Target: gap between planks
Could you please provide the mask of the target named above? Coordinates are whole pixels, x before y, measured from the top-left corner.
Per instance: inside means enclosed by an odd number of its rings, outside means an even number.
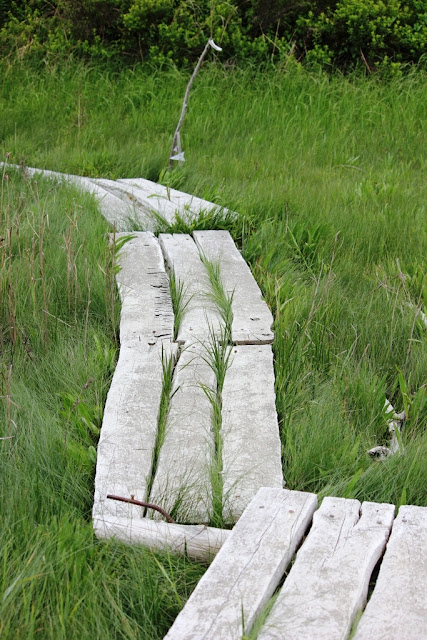
[[[170,510],[175,510],[185,521],[208,522],[212,513],[212,496],[211,485],[213,435],[210,426],[210,405],[201,385],[214,390],[217,383],[206,363],[211,329],[221,321],[206,290],[210,284],[197,245],[191,237],[184,234],[161,234],[159,242],[151,232],[116,233],[118,243],[128,238],[121,250],[119,260],[121,267],[117,279],[122,304],[120,329],[121,347],[119,362],[108,397],[98,453],[94,515],[125,516],[136,511],[127,505],[107,503],[102,496],[111,493],[145,499],[153,446],[155,442],[158,407],[161,390],[161,352],[177,357],[177,345],[171,345],[174,321],[165,263],[183,283],[190,301],[178,339],[186,345],[174,375],[174,394],[171,400],[169,420],[164,442],[159,454],[150,498]],[[227,521],[234,522],[261,486],[282,486],[279,433],[275,405],[273,361],[270,345],[235,347],[224,388],[223,479]],[[132,418],[132,412],[144,414],[144,429],[139,432],[138,417]],[[250,446],[252,437],[259,439],[255,458]],[[252,370],[254,379],[247,385],[247,370]],[[211,232],[230,239],[228,233]],[[120,442],[119,432],[126,441]],[[263,383],[260,395],[260,379]]]
[[[356,627],[354,640],[381,639],[410,640],[426,638],[426,608],[427,507],[402,506],[393,524],[395,506],[340,498],[325,498],[317,511],[317,496],[308,493],[262,488],[251,502],[164,638],[170,640],[239,640],[256,626],[258,640],[293,639],[327,640],[347,639],[364,606],[373,569],[385,552],[371,598]],[[280,591],[271,599],[300,541],[301,547]]]

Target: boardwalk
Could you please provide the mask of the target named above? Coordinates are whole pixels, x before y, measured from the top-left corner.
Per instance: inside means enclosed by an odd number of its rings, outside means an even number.
[[[122,303],[120,328],[121,344],[120,356],[107,399],[98,451],[93,514],[98,526],[101,522],[102,535],[107,535],[114,518],[128,518],[131,529],[140,518],[159,516],[129,504],[114,502],[105,496],[112,494],[152,502],[164,508],[182,523],[205,524],[217,519],[233,525],[262,486],[282,488],[281,446],[275,403],[272,339],[272,316],[250,271],[227,231],[211,231],[193,234],[162,234],[157,238],[150,232],[118,233],[115,240],[125,243],[120,253],[117,280]],[[182,293],[179,327],[169,284],[172,274]],[[227,319],[216,301],[220,292],[231,304],[231,313]]]

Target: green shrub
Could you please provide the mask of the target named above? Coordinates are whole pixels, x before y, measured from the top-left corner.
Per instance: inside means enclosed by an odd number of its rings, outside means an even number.
[[[293,56],[298,60],[328,68],[335,66],[345,70],[364,65],[370,71],[400,72],[406,63],[418,63],[427,47],[427,12],[425,3],[420,0],[346,0],[315,2],[303,0],[295,6],[284,0],[253,0],[249,3],[232,0],[228,2],[201,0],[196,4],[191,0],[55,0],[17,0],[8,6],[5,0],[0,0],[0,50],[4,55],[16,50],[20,55],[75,54],[106,59],[147,60],[157,65],[167,61],[182,65],[195,62],[210,35],[224,48],[221,61],[263,63],[282,60]]]

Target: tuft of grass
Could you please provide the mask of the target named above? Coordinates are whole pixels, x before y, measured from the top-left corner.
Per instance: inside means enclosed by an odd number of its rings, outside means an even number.
[[[184,283],[177,278],[172,268],[169,272],[169,279],[170,291],[174,316],[174,341],[176,341],[182,321],[189,303],[191,302],[191,297],[186,294]]]
[[[233,314],[232,310],[233,292],[230,296],[225,292],[221,277],[221,270],[220,263],[211,261],[202,253],[201,256],[202,261],[206,269],[209,280],[211,290],[208,296],[216,306],[220,314],[220,316],[224,324],[223,334],[221,337],[226,341],[227,345],[232,343],[232,330]]]
[[[145,501],[149,502],[158,464],[160,454],[164,441],[166,433],[168,416],[170,409],[170,403],[173,396],[177,389],[173,390],[173,377],[175,366],[175,358],[173,354],[167,355],[162,345],[161,359],[162,357],[162,387],[157,425],[157,430],[150,473],[147,480],[147,488]],[[147,507],[144,510],[144,518],[147,514]]]
[[[212,406],[212,428],[214,439],[214,456],[212,461],[210,474],[213,500],[213,508],[211,520],[211,525],[216,527],[225,528],[223,513],[224,502],[222,473],[223,469],[222,455],[223,441],[221,430],[222,426],[222,393],[226,372],[231,363],[231,351],[224,328],[218,337],[211,326],[209,340],[204,344],[205,352],[202,358],[215,374],[216,380],[216,388],[212,389],[202,384],[202,388]]]
[[[156,212],[151,212],[157,224],[155,230],[156,234],[163,233],[176,233],[191,234],[196,230],[204,230],[225,229],[238,235],[241,221],[238,215],[223,208],[219,207],[210,210],[202,210],[195,215],[190,208],[186,208],[185,213],[176,212],[174,218],[170,222]]]

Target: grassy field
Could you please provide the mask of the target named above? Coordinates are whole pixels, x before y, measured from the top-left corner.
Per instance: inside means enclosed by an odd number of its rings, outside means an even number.
[[[0,90],[0,153],[12,162],[99,177],[146,177],[215,201],[240,213],[230,230],[247,258],[275,316],[275,355],[277,403],[283,446],[284,474],[289,488],[395,503],[427,504],[427,330],[418,311],[427,312],[426,119],[427,89],[422,71],[384,84],[372,78],[348,78],[306,73],[296,66],[263,73],[205,66],[196,80],[182,134],[187,163],[169,174],[168,157],[188,75],[175,70],[151,71],[135,68],[119,72],[71,62],[40,69],[2,64]],[[161,638],[206,567],[188,560],[93,540],[90,519],[96,446],[103,408],[117,353],[118,300],[114,286],[115,255],[105,239],[108,228],[90,197],[41,179],[36,182],[10,170],[2,174],[0,209],[0,466],[1,527],[0,532],[0,636],[6,638]],[[384,403],[385,396],[408,416],[403,438],[406,453],[380,463],[370,460],[366,450],[388,440]]]

